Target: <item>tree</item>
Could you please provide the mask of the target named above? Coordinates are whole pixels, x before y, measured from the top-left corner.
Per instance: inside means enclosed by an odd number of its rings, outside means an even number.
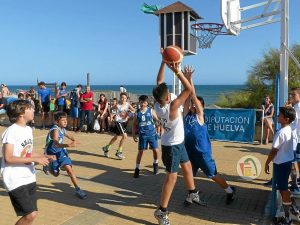
[[[216,104],[222,107],[241,108],[259,108],[265,95],[270,95],[272,99],[274,99],[275,89],[275,80],[276,74],[279,74],[280,70],[280,50],[272,48],[263,53],[262,59],[255,63],[248,72],[248,77],[245,90],[239,91],[225,96],[221,96]],[[289,88],[300,87],[300,70],[291,58],[289,60]],[[290,49],[294,56],[300,61],[300,44],[294,44]]]

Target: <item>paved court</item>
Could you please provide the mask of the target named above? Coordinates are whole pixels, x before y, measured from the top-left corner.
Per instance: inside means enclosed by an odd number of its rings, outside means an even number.
[[[68,150],[74,164],[74,169],[78,176],[81,188],[87,192],[88,197],[85,201],[74,196],[74,190],[71,186],[69,177],[64,172],[57,178],[45,175],[41,170],[41,166],[37,166],[38,199],[39,214],[34,224],[41,225],[93,225],[144,224],[148,225],[157,223],[153,213],[159,201],[161,188],[164,178],[163,166],[160,160],[160,174],[152,175],[152,152],[146,152],[142,161],[140,178],[134,180],[132,176],[135,165],[135,159],[137,151],[137,145],[130,136],[124,147],[126,159],[121,161],[113,158],[104,158],[100,147],[109,141],[111,136],[107,134],[92,134],[80,133],[75,135],[81,145]],[[264,215],[265,208],[271,189],[260,185],[270,178],[263,173],[254,181],[245,181],[238,176],[236,170],[236,164],[242,156],[250,154],[257,157],[263,165],[271,146],[220,142],[213,142],[214,155],[219,172],[233,185],[237,187],[237,193],[236,200],[229,206],[225,205],[225,194],[218,186],[201,174],[196,179],[196,186],[203,192],[202,196],[208,203],[207,207],[193,205],[187,208],[182,205],[187,193],[180,173],[169,207],[171,225],[222,224],[270,224]],[[1,184],[0,193],[0,224],[7,225],[13,224],[17,219],[11,205],[7,194]],[[43,148],[47,131],[34,130],[34,143],[35,151],[43,152]],[[110,154],[114,157],[114,145]],[[1,134],[6,127],[0,127]]]

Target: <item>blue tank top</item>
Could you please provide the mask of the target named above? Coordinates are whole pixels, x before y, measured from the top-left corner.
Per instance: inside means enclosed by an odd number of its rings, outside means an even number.
[[[151,108],[147,107],[146,111],[142,113],[140,109],[138,109],[137,114],[137,119],[139,130],[139,134],[145,136],[152,136],[156,135],[156,131],[155,126],[153,121],[153,117],[151,112]]]
[[[58,129],[59,137],[59,143],[62,144],[64,139],[65,133],[66,132],[64,128],[62,129],[57,126],[58,125],[53,125],[50,129],[46,139],[46,152],[49,152],[55,154],[61,152],[62,148],[55,147],[53,140],[51,137],[51,132],[56,129],[57,131]]]
[[[184,122],[185,142],[186,148],[189,153],[195,152],[194,153],[200,152],[203,153],[211,153],[212,149],[210,140],[206,124],[204,123],[203,125],[199,124],[196,113],[189,112],[186,116]]]
[[[60,105],[65,105],[65,103],[66,97],[64,96],[60,97],[57,99],[57,105],[62,106]],[[67,92],[67,90],[63,89],[59,89],[59,95],[66,94]]]

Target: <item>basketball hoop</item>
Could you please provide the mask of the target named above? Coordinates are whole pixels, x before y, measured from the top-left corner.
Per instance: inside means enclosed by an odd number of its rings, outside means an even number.
[[[214,23],[198,23],[191,25],[191,27],[196,37],[197,37],[199,45],[199,48],[206,49],[206,48],[210,48],[213,41],[217,35],[230,35],[226,32],[221,30],[224,26],[224,24]]]

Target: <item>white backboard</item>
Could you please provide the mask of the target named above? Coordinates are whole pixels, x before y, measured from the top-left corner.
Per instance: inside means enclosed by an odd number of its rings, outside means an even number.
[[[221,15],[224,25],[228,32],[229,33],[233,35],[239,35],[241,26],[241,23],[235,24],[231,24],[234,22],[241,20],[240,1],[238,0],[221,0]]]

